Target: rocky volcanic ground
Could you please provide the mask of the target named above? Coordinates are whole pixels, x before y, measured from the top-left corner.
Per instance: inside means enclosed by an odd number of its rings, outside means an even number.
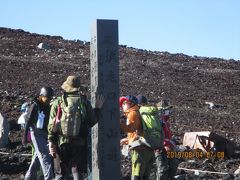
[[[143,94],[147,96],[150,101],[157,102],[164,98],[169,100],[174,107],[173,113],[171,119],[174,136],[177,142],[181,144],[185,132],[192,131],[200,131],[204,130],[213,131],[237,144],[240,144],[239,130],[240,124],[239,118],[240,116],[240,62],[233,60],[227,60],[216,58],[189,56],[182,54],[171,54],[167,52],[155,52],[137,49],[124,46],[120,46],[119,50],[120,62],[120,91],[121,95],[133,94]],[[31,157],[24,155],[30,153],[30,147],[22,147],[21,142],[21,133],[19,128],[16,123],[17,119],[20,114],[19,109],[21,104],[29,98],[35,96],[38,92],[41,86],[50,85],[55,88],[58,95],[61,91],[60,86],[68,74],[77,74],[81,76],[83,82],[90,88],[90,61],[89,56],[90,46],[86,43],[79,41],[69,41],[57,36],[40,35],[19,30],[0,28],[0,112],[4,114],[8,119],[11,125],[10,138],[10,143],[8,147],[0,150],[0,179],[21,179],[27,170]],[[183,168],[190,168],[208,171],[222,172],[229,173],[229,175],[205,174],[200,174],[200,176],[194,176],[192,172],[178,169],[178,174],[187,174],[187,179],[194,179],[194,177],[200,179],[234,179],[231,175],[237,168],[240,164],[239,156],[236,153],[234,156],[218,160],[214,159],[186,160],[182,160],[178,167]],[[122,172],[122,179],[129,179],[129,168],[125,168]],[[49,50],[40,49],[37,47],[41,42],[49,44]],[[212,102],[218,105],[218,108],[210,109],[205,102]],[[126,166],[128,162],[126,159],[122,159],[122,166]],[[3,153],[11,153],[7,155]]]

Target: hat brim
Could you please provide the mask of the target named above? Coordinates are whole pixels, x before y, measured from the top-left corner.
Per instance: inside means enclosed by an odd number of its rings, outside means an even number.
[[[170,109],[174,108],[172,107],[174,106],[168,106],[164,107],[159,107],[159,109],[165,110]]]
[[[80,88],[73,87],[68,85],[67,82],[64,82],[61,87],[65,92],[74,92],[79,90],[81,88],[79,87]]]

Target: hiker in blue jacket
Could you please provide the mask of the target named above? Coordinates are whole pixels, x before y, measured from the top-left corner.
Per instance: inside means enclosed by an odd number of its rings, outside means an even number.
[[[26,124],[23,136],[22,143],[25,144],[27,143],[27,138],[28,132],[30,129],[32,143],[34,147],[35,151],[29,168],[25,176],[25,180],[30,180],[37,179],[37,172],[38,168],[35,167],[40,165],[38,164],[40,163],[44,177],[45,180],[50,180],[54,178],[51,156],[49,155],[49,151],[47,145],[47,128],[49,120],[50,106],[50,102],[53,96],[53,89],[50,87],[42,87],[39,96],[34,99],[28,110],[26,118]]]

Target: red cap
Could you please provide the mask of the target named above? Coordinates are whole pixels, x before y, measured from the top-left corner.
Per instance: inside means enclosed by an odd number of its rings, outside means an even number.
[[[120,97],[119,100],[119,105],[121,108],[124,101],[129,101],[129,99],[125,97]]]

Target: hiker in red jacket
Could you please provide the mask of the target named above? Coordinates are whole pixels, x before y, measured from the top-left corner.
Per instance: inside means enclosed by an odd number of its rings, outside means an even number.
[[[170,114],[172,106],[168,106],[164,105],[159,107],[160,111],[161,118],[160,120],[163,126],[164,132],[164,149],[165,147],[166,151],[168,151],[175,148],[175,143],[176,142],[172,141],[172,132],[170,128],[170,121],[169,123]]]
[[[176,145],[172,139],[172,133],[170,127],[170,122],[169,122],[172,106],[169,106],[169,104],[167,100],[162,100],[158,105],[159,110],[160,114],[160,120],[162,124],[164,132],[164,147],[159,157],[158,156],[159,161],[157,161],[158,170],[156,179],[158,180],[161,179],[174,179],[174,177],[176,174],[178,163],[177,164],[177,159],[174,157],[168,158],[167,156],[167,152],[171,152],[175,151],[175,147]]]

